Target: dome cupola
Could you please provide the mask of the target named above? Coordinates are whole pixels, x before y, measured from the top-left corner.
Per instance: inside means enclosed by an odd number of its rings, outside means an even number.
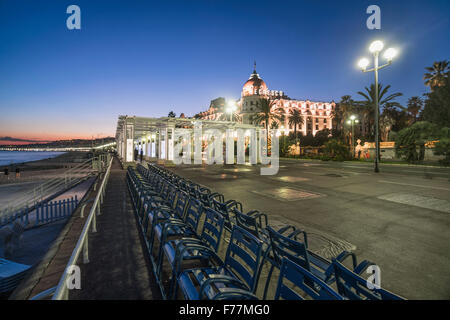
[[[267,89],[267,85],[265,83],[260,77],[256,70],[256,61],[254,64],[254,68],[253,72],[250,76],[246,83],[244,85],[242,91],[242,96],[261,95],[267,94],[266,93]]]

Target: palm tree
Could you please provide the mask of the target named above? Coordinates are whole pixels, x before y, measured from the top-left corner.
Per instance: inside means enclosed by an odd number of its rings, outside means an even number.
[[[357,115],[359,120],[364,125],[364,110],[359,104],[359,102],[354,101],[350,95],[343,95],[332,112],[333,122],[334,122],[333,129],[334,132],[333,135],[343,140],[347,140],[347,135],[348,135],[345,131],[348,129],[345,125],[346,121],[353,115]]]
[[[304,123],[303,118],[300,111],[297,109],[292,109],[289,114],[288,117],[288,121],[289,125],[293,125],[294,127],[294,138],[297,139],[297,125],[300,125]]]
[[[373,112],[375,108],[375,85],[371,83],[370,88],[364,87],[367,93],[359,91],[357,93],[366,99],[363,101],[358,101],[357,104],[364,109],[365,118],[368,119],[369,127],[374,127],[374,114]],[[383,88],[382,84],[378,84],[378,95],[379,107],[382,108],[389,104],[391,106],[402,107],[399,103],[393,100],[404,94],[400,93],[395,93],[387,95],[388,90],[392,86],[388,85]],[[371,132],[374,130],[368,130]],[[378,114],[379,116],[379,109]]]
[[[423,101],[420,97],[416,96],[412,96],[414,97],[409,98],[407,104],[407,111],[410,116],[409,125],[410,125],[414,124],[417,120],[418,115],[421,110],[423,106]]]
[[[425,81],[425,85],[431,87],[429,88],[433,91],[434,87],[439,87],[444,85],[444,81],[446,77],[448,77],[450,71],[449,70],[449,65],[448,67],[449,62],[446,60],[442,61],[436,62],[435,61],[432,67],[426,67],[425,69],[430,72],[425,73],[423,78]]]
[[[168,117],[175,118],[176,116],[176,114],[172,111],[170,111],[168,115]]]
[[[269,141],[269,124],[274,122],[283,122],[284,118],[283,112],[281,108],[273,108],[276,104],[275,100],[272,100],[264,98],[260,98],[257,104],[259,110],[251,118],[251,122],[259,125],[263,124],[266,130],[266,141]]]

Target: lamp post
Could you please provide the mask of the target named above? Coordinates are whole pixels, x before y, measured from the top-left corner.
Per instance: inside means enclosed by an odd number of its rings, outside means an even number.
[[[229,100],[227,104],[228,104],[227,109],[226,107],[226,112],[230,114],[230,121],[232,121],[232,116],[234,112],[237,108],[237,107],[234,101],[230,100]]]
[[[358,65],[363,72],[375,72],[375,145],[376,149],[375,160],[375,165],[374,170],[377,174],[379,171],[379,108],[378,83],[378,70],[379,70],[388,66],[392,63],[392,59],[397,55],[397,50],[393,48],[387,49],[384,53],[384,58],[386,58],[388,62],[386,64],[379,66],[379,54],[383,49],[384,45],[382,41],[376,39],[369,47],[369,51],[373,54],[374,58],[374,67],[370,69],[366,69],[370,62],[365,58],[359,59]]]
[[[351,115],[350,118],[351,119],[346,122],[349,124],[351,124],[351,131],[352,129],[351,138],[351,145],[352,155],[353,159],[355,156],[354,135],[354,124],[359,122],[355,115]]]

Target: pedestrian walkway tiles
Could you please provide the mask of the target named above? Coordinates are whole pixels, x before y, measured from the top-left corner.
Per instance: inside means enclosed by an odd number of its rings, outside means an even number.
[[[311,227],[308,227],[300,224],[296,221],[291,220],[281,216],[271,214],[269,218],[270,223],[269,224],[275,228],[273,229],[278,229],[284,226],[288,225],[292,225],[299,229],[307,231],[308,243],[308,248],[313,252],[319,255],[328,259],[335,257],[345,250],[348,251],[352,251],[356,250],[356,246],[348,241],[338,238],[324,232]]]
[[[324,194],[315,193],[313,192],[295,188],[285,187],[275,188],[260,190],[256,191],[256,190],[250,191],[257,194],[274,198],[281,201],[293,201],[309,199],[317,198],[325,196]]]
[[[435,210],[447,213],[450,213],[450,201],[439,199],[432,197],[428,197],[414,194],[404,193],[390,193],[378,197],[378,199],[385,200],[397,203],[405,204],[409,205],[423,208],[428,209]]]
[[[288,182],[292,183],[299,182],[308,181],[311,179],[307,178],[291,176],[276,176],[278,177],[274,177],[271,179],[278,180],[284,182]]]

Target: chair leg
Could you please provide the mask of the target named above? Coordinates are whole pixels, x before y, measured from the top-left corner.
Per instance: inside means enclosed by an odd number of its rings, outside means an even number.
[[[275,266],[273,263],[268,274],[268,277],[266,281],[263,295],[263,300],[266,300],[267,293],[270,281],[272,276],[273,270]]]

